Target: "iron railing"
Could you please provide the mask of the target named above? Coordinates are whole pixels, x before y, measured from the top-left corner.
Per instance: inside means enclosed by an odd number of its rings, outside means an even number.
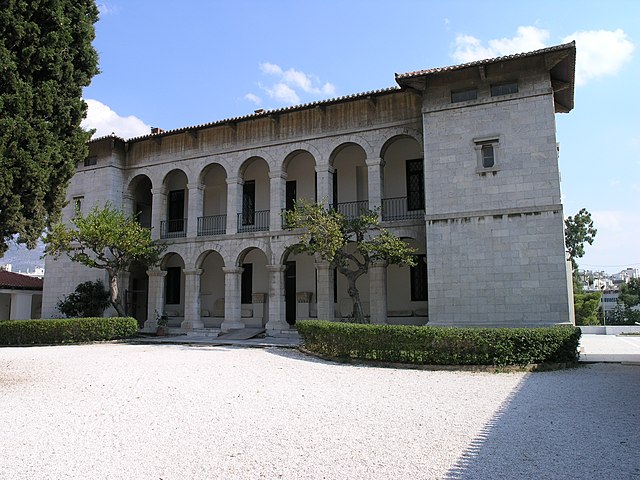
[[[248,232],[267,231],[269,230],[269,219],[270,213],[269,209],[264,211],[253,211],[238,213],[238,233]]]
[[[226,233],[226,215],[216,215],[210,216],[198,217],[197,234],[198,236],[215,235],[221,235]]]
[[[186,237],[187,221],[187,217],[182,219],[178,219],[165,221],[161,221],[160,229],[161,231],[160,237],[163,239],[172,238],[179,238]]]
[[[425,213],[424,208],[421,209],[409,210],[408,206],[407,197],[397,197],[395,198],[386,198],[382,199],[382,220],[393,220],[416,219],[423,219]]]
[[[350,219],[356,218],[360,216],[363,212],[363,211],[368,209],[369,204],[367,200],[360,200],[362,201],[345,202],[336,204],[335,209],[346,217]]]

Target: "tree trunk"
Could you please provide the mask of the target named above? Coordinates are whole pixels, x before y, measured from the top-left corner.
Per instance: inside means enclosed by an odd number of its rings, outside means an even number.
[[[119,292],[117,280],[117,276],[112,271],[108,271],[109,277],[110,299],[112,305],[116,311],[118,316],[122,317],[126,316],[124,309],[120,302],[119,296]]]
[[[360,298],[359,292],[356,286],[356,282],[357,278],[361,275],[354,275],[355,271],[350,274],[345,275],[348,281],[348,293],[352,300],[353,304],[353,309],[352,314],[354,323],[368,323],[365,319]]]

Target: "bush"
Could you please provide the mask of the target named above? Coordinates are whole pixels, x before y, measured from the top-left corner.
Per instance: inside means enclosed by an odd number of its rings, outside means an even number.
[[[132,337],[137,334],[138,325],[136,319],[129,317],[116,317],[112,318],[83,318],[61,319],[25,320],[9,320],[0,322],[0,345],[36,345],[49,344],[76,343],[109,340]]]
[[[101,281],[98,280],[94,282],[88,281],[77,285],[74,292],[57,302],[56,308],[64,315],[69,318],[81,318],[100,317],[110,304],[110,294]]]
[[[524,365],[542,363],[572,363],[577,361],[580,329],[572,327],[524,328],[472,328],[352,324],[313,320],[303,320],[296,324],[304,346],[309,351],[338,358],[346,358],[415,364],[438,365]]]
[[[600,325],[600,322],[598,318],[598,310],[602,294],[599,292],[595,292],[591,293],[578,293],[574,294],[575,323],[580,326],[585,325]]]

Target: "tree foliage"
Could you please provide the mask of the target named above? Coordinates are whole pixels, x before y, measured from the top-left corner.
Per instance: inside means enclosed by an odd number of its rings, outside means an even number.
[[[353,302],[353,319],[359,323],[364,323],[365,319],[356,283],[357,279],[369,271],[372,262],[415,266],[415,250],[398,237],[380,227],[377,212],[369,210],[363,211],[359,217],[351,219],[332,209],[326,209],[320,204],[299,200],[294,204],[294,209],[284,213],[285,224],[288,229],[303,228],[298,244],[293,247],[294,252],[311,254],[327,262],[348,280],[348,293]],[[349,249],[351,244],[355,249]]]
[[[45,237],[45,254],[56,258],[65,253],[71,260],[93,268],[103,269],[108,273],[109,279],[110,301],[120,317],[126,315],[120,299],[118,285],[118,277],[129,269],[134,262],[139,262],[148,267],[158,264],[166,247],[152,240],[149,229],[141,226],[135,218],[127,216],[108,203],[103,207],[96,206],[84,217],[79,211],[72,220],[75,229],[62,223],[55,224]]]
[[[58,219],[65,200],[65,192],[76,163],[86,158],[90,133],[80,129],[80,123],[86,112],[86,103],[81,99],[82,89],[98,71],[97,54],[91,44],[95,36],[94,25],[98,18],[98,10],[93,0],[60,0],[48,2],[31,2],[15,0],[1,1],[0,14],[0,232],[0,255],[6,251],[8,241],[16,236],[18,242],[34,248],[43,230]]]
[[[584,243],[593,244],[597,231],[594,226],[590,213],[583,207],[574,217],[569,216],[565,221],[565,244],[573,269],[574,273],[577,271],[578,265],[575,259],[583,257],[585,253],[584,247]]]
[[[56,306],[59,311],[68,318],[78,318],[101,317],[105,310],[110,304],[110,293],[105,287],[101,280],[94,281],[89,281],[79,284],[73,292],[58,302]]]
[[[595,292],[591,293],[582,293],[574,294],[575,319],[576,325],[599,325],[598,312],[600,301],[602,294],[601,292]]]
[[[627,283],[621,285],[618,297],[618,304],[612,313],[608,323],[613,324],[627,324],[632,325],[637,322],[640,323],[640,279],[634,278]]]

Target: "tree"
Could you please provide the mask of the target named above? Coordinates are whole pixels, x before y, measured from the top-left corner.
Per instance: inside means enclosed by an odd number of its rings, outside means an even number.
[[[65,297],[57,303],[56,307],[64,315],[69,318],[98,317],[102,316],[103,312],[110,304],[110,293],[105,288],[101,280],[98,280],[94,282],[90,281],[84,282],[78,285],[74,292]]]
[[[64,253],[73,261],[91,267],[105,270],[108,274],[109,280],[110,302],[120,316],[124,316],[125,312],[119,296],[118,277],[129,269],[134,262],[139,262],[148,267],[158,264],[166,247],[157,243],[151,239],[150,229],[141,226],[135,217],[127,216],[107,202],[104,207],[95,206],[85,217],[78,211],[72,221],[75,228],[71,228],[62,223],[56,223],[45,237],[45,253],[55,258]]]
[[[92,135],[79,126],[86,113],[86,103],[81,99],[82,89],[98,71],[97,65],[98,57],[91,43],[95,35],[94,24],[98,19],[98,10],[93,0],[60,0],[53,2],[36,2],[5,0],[0,8],[0,232],[0,256],[7,250],[7,243],[14,238],[32,249],[45,228],[58,220],[65,201],[65,192],[77,162],[82,161],[88,154],[86,143]]]
[[[574,295],[575,319],[576,325],[599,325],[600,323],[598,316],[598,310],[602,293],[600,292],[594,292],[592,293],[579,293]]]
[[[335,268],[348,280],[348,293],[352,300],[354,322],[365,323],[359,292],[356,286],[357,279],[367,273],[372,262],[383,261],[392,264],[415,266],[414,250],[398,237],[380,227],[377,212],[369,210],[364,211],[360,217],[351,219],[332,209],[327,210],[320,204],[300,200],[295,203],[293,210],[284,213],[285,226],[289,229],[301,228],[305,231],[300,235],[298,244],[293,247],[294,252],[313,254],[330,263],[331,267]],[[347,250],[350,243],[356,248],[352,254]]]
[[[565,245],[571,261],[574,274],[576,274],[578,266],[575,259],[580,258],[585,255],[584,247],[584,243],[593,244],[597,231],[593,226],[593,222],[591,218],[591,214],[583,207],[574,217],[569,216],[565,221]]]
[[[616,306],[616,310],[609,323],[614,324],[627,324],[632,325],[637,322],[640,323],[640,310],[638,306],[640,305],[640,279],[636,278],[632,278],[629,282],[621,285],[618,297],[618,305]]]

